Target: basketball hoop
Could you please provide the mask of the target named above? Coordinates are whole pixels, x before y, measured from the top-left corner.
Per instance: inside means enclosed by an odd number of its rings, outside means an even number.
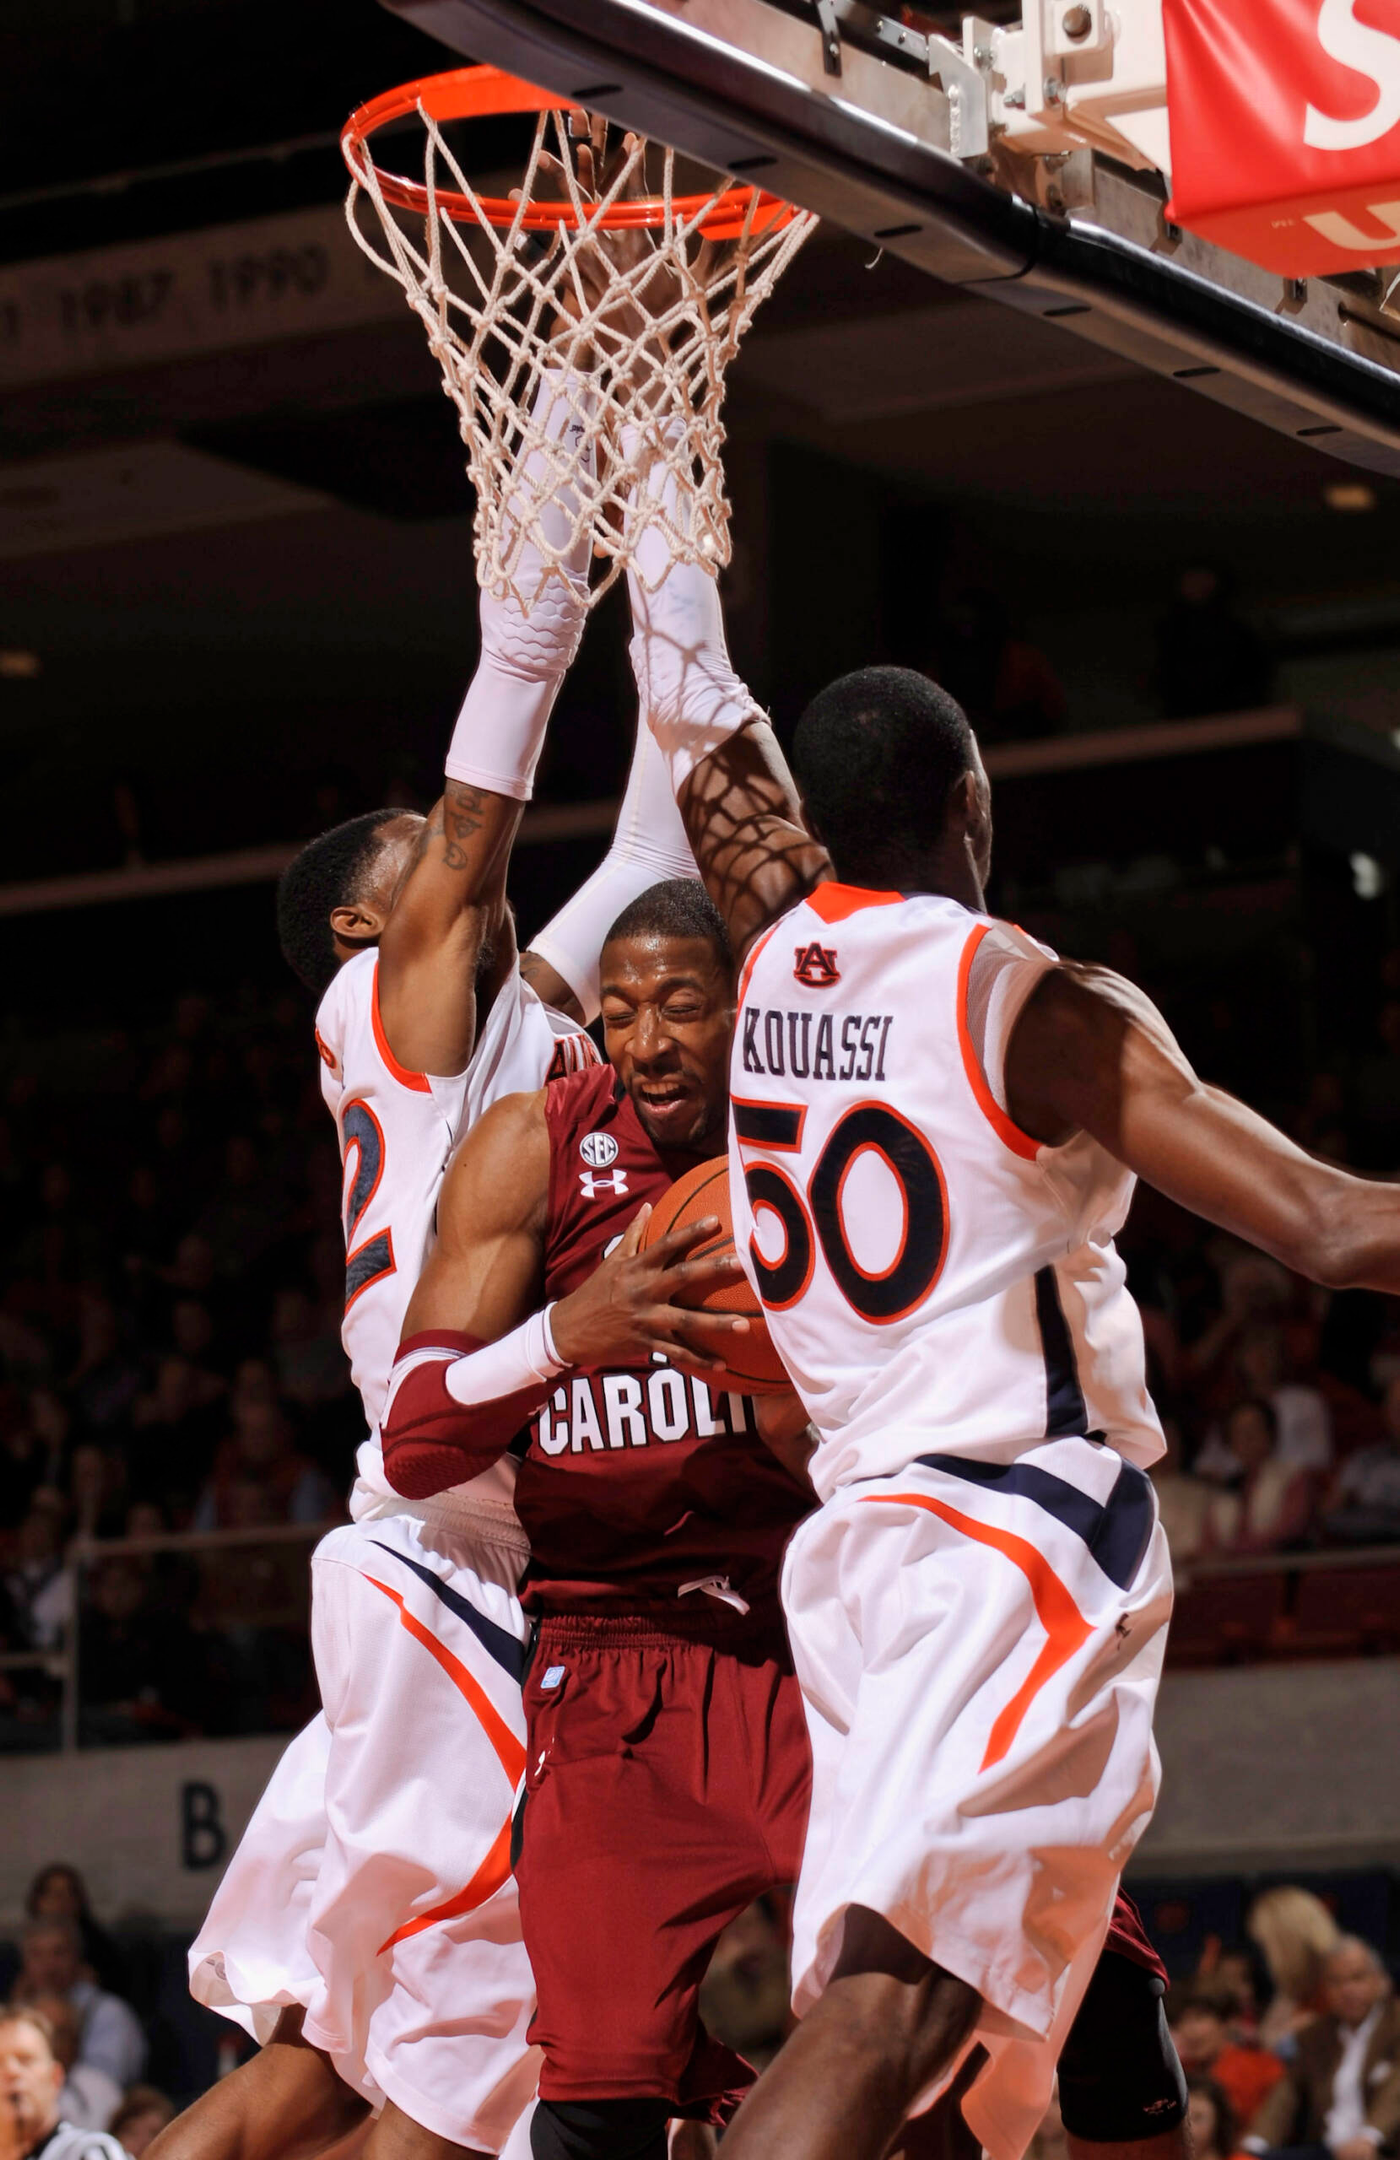
[[[632,561],[645,530],[662,529],[669,558],[721,568],[730,557],[720,418],[726,369],[757,310],[817,220],[757,188],[722,178],[706,193],[677,193],[672,150],[662,153],[659,191],[642,194],[648,145],[629,137],[591,195],[578,182],[567,123],[578,107],[488,67],[472,67],[409,83],[363,106],[348,120],[340,142],[351,177],[346,216],[358,245],[400,285],[425,328],[459,418],[477,501],[475,545],[482,587],[528,608],[587,538],[606,566],[587,596],[595,603]],[[507,198],[474,189],[441,131],[451,123],[507,113],[535,114],[534,136],[520,184]],[[422,181],[378,163],[372,146],[391,125],[417,120],[424,136]],[[359,210],[366,197],[377,214],[377,231],[367,231]],[[526,563],[531,590],[517,587]]]

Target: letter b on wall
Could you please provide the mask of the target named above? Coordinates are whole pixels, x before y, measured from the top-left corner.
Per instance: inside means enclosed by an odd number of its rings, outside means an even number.
[[[204,1781],[187,1781],[181,1786],[180,1801],[181,1835],[181,1865],[188,1870],[204,1870],[218,1866],[227,1852],[228,1836],[221,1818],[220,1799],[216,1788]]]

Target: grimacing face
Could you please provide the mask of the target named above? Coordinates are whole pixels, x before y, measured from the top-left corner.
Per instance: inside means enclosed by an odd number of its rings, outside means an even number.
[[[735,1013],[734,980],[709,939],[647,933],[609,941],[602,954],[601,1001],[606,1051],[648,1135],[660,1149],[700,1150],[724,1139],[729,1053]]]
[[[0,2101],[25,2151],[56,2122],[64,2073],[40,2032],[29,2022],[16,2018],[0,2018]]]

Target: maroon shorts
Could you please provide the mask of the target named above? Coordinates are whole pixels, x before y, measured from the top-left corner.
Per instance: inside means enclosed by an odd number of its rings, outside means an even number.
[[[1130,1897],[1120,1887],[1104,1945],[1104,1952],[1115,1952],[1142,1966],[1166,1985],[1170,1983],[1166,1969],[1146,1933],[1138,1909]]]
[[[536,1979],[538,2006],[529,2037],[545,2051],[540,2093],[553,2101],[656,2096],[683,2112],[720,2119],[724,2103],[751,2075],[738,2057],[707,2039],[698,2015],[698,1994],[718,1935],[757,1897],[798,1877],[808,1809],[810,1766],[803,1707],[779,1617],[733,1621],[721,1610],[690,1638],[637,1619],[545,1618],[525,1689],[529,1744],[518,1880],[523,1931]]]

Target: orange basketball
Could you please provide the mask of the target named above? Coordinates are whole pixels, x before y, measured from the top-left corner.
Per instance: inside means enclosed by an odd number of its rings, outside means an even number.
[[[678,1179],[655,1204],[642,1238],[643,1249],[670,1231],[714,1216],[722,1225],[717,1235],[691,1250],[690,1259],[734,1252],[727,1156],[722,1155],[698,1165]],[[735,1337],[726,1352],[726,1367],[736,1392],[753,1394],[785,1392],[792,1385],[773,1345],[761,1305],[748,1278],[739,1275],[731,1285],[711,1293],[697,1309],[741,1314],[749,1320],[748,1334]],[[717,1378],[710,1385],[724,1387]]]

